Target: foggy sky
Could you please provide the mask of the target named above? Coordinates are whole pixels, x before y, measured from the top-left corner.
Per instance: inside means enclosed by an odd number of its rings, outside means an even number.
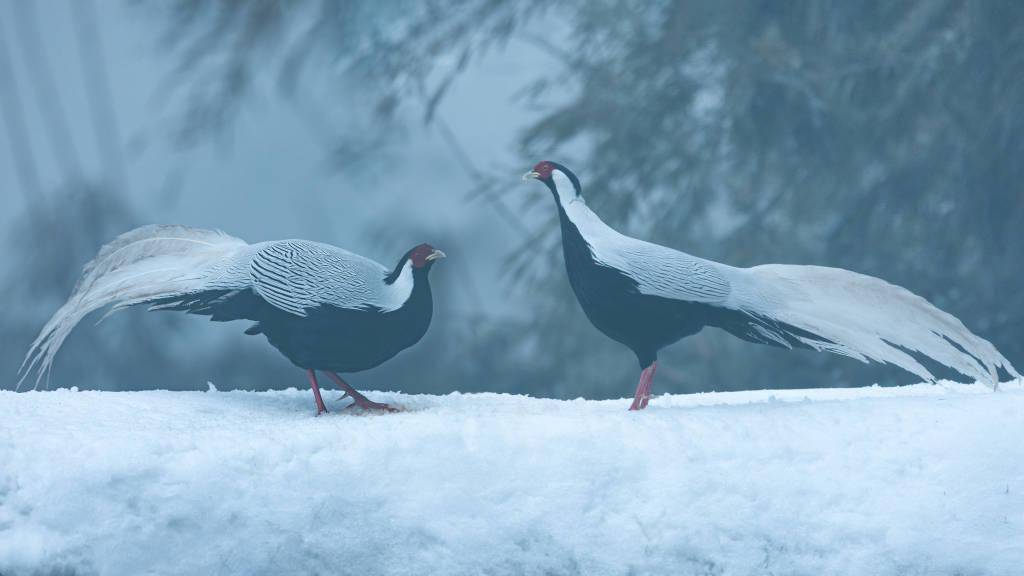
[[[158,24],[140,7],[114,1],[96,5],[120,134],[118,145],[123,157],[126,196],[147,221],[223,229],[250,242],[295,237],[334,243],[391,265],[405,249],[422,241],[441,243],[438,238],[459,240],[458,245],[442,247],[453,257],[444,273],[459,274],[461,291],[448,305],[479,310],[503,306],[509,295],[500,288],[500,259],[518,233],[486,203],[464,201],[470,184],[465,168],[433,125],[424,126],[417,110],[408,111],[407,131],[385,152],[385,170],[339,172],[332,168],[323,143],[348,114],[358,113],[359,86],[351,86],[351,94],[339,94],[336,85],[303,84],[291,101],[279,92],[270,73],[259,79],[256,96],[245,103],[231,133],[184,150],[167,135],[174,131],[181,102],[167,98],[167,83],[177,81],[169,57],[157,40]],[[441,105],[437,115],[450,126],[479,169],[504,169],[513,180],[526,168],[515,164],[515,129],[526,122],[530,114],[512,95],[547,58],[526,44],[489,55],[461,77]],[[87,179],[104,179],[117,169],[102,165],[91,122],[76,38],[66,0],[43,0],[36,6],[47,60],[51,66]],[[50,198],[69,176],[55,158],[44,136],[40,110],[25,71],[26,60],[14,29],[16,20],[8,16],[3,22],[43,188]],[[0,218],[15,218],[25,208],[7,138],[0,139],[0,201],[8,208]],[[367,235],[368,224],[389,221],[394,232],[385,242]],[[11,17],[13,0],[4,0],[3,12]],[[325,113],[328,117],[310,119],[310,113]]]

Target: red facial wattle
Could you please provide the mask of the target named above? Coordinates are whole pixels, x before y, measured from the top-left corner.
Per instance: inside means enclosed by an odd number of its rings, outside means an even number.
[[[410,251],[409,258],[414,268],[421,268],[429,264],[438,259],[446,257],[445,253],[425,243],[417,246]]]
[[[537,178],[542,180],[546,180],[550,178],[553,171],[555,167],[551,162],[547,161],[542,161],[535,165],[532,171],[537,174]]]

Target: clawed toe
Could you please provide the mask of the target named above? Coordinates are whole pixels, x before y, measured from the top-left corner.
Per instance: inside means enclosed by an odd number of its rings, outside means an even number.
[[[398,413],[400,410],[384,403],[379,403],[367,400],[363,401],[356,400],[344,408],[343,410],[350,410],[355,409],[369,411],[378,411],[390,413]]]

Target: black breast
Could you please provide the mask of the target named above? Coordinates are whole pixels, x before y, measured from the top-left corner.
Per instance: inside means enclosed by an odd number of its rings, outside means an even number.
[[[707,305],[641,294],[634,280],[621,271],[601,264],[594,260],[590,248],[575,225],[567,217],[563,209],[559,206],[563,250],[569,281],[587,317],[601,332],[632,349],[637,356],[641,368],[645,368],[655,361],[659,349],[701,330],[716,311]]]
[[[371,369],[390,359],[401,351],[415,344],[422,338],[430,324],[433,308],[430,290],[425,278],[418,279],[407,303],[397,310],[385,312],[378,310],[354,310],[328,306],[322,306],[308,311],[306,318],[287,314],[275,314],[272,318],[260,319],[259,330],[266,335],[268,341],[298,367],[349,373]]]
[[[414,274],[414,287],[407,302],[397,310],[385,312],[376,309],[354,310],[325,305],[306,311],[307,316],[297,316],[272,305],[250,289],[238,290],[211,290],[149,301],[156,309],[181,311],[208,316],[215,321],[246,319],[257,321],[245,333],[252,335],[263,333],[270,343],[298,367],[341,372],[356,372],[373,368],[418,342],[426,332],[432,317],[433,303],[426,270],[416,270]]]

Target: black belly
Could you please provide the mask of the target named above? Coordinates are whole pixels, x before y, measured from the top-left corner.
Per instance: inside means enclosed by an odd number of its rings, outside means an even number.
[[[660,297],[640,294],[631,280],[612,269],[589,263],[578,262],[567,266],[571,285],[588,319],[603,333],[633,350],[641,367],[645,368],[657,359],[657,351],[683,338],[697,333],[709,322],[709,307],[701,304],[683,302]]]
[[[424,281],[400,309],[389,312],[374,310],[353,310],[324,305],[307,311],[307,316],[301,317],[288,313],[269,304],[251,290],[209,290],[187,295],[154,300],[147,302],[164,310],[173,310],[208,316],[215,321],[228,321],[245,319],[258,321],[245,332],[251,335],[263,333],[271,344],[297,366],[306,369],[329,370],[337,372],[356,372],[370,369],[379,365],[420,340],[429,326],[432,315],[432,300],[428,285]]]
[[[326,306],[309,311],[308,317],[285,315],[260,321],[259,330],[267,337],[268,341],[294,364],[302,368],[352,373],[374,368],[420,340],[426,331],[430,318],[413,318],[402,310],[386,313],[375,311],[357,311]]]

